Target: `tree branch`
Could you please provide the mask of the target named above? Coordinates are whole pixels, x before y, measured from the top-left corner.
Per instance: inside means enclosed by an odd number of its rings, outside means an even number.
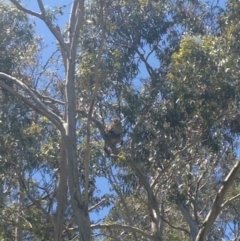
[[[61,34],[58,30],[57,27],[54,26],[51,21],[48,20],[46,16],[45,9],[41,0],[38,0],[39,7],[41,11],[41,14],[38,13],[28,9],[24,7],[16,0],[10,0],[18,9],[26,13],[36,17],[40,19],[45,22],[45,23],[54,36],[57,40],[62,48],[64,49],[68,56],[69,54],[69,48],[67,44],[64,40]]]
[[[77,48],[77,44],[79,40],[80,32],[82,29],[83,28],[84,16],[85,9],[84,4],[84,0],[74,0],[72,5],[71,14],[69,22],[70,26],[70,46],[69,59],[71,59],[71,61],[75,61],[76,56],[77,52],[76,50]]]
[[[198,226],[196,222],[192,217],[187,207],[187,206],[182,203],[178,203],[179,210],[180,210],[185,220],[189,226],[192,239],[195,240],[195,239],[197,235],[199,230]]]
[[[130,226],[126,225],[114,224],[95,224],[90,226],[92,227],[90,228],[95,229],[118,229],[128,231],[134,232],[138,233],[147,238],[151,240],[158,241],[160,240],[156,237],[147,233],[140,229]]]
[[[42,20],[43,20],[43,18],[42,14],[40,14],[24,7],[16,0],[10,0],[18,9],[26,13],[36,17]]]
[[[53,104],[58,104],[64,106],[65,106],[65,102],[55,99],[49,96],[45,96],[32,89],[30,90],[33,92],[41,99],[48,101]]]
[[[23,190],[25,190],[26,193],[28,197],[35,206],[40,210],[41,210],[44,215],[49,218],[50,221],[52,226],[54,226],[54,220],[52,216],[43,208],[40,201],[35,199],[30,193],[26,186],[25,181],[24,183],[24,179],[20,173],[18,173],[18,178],[19,184]]]
[[[147,61],[147,59],[145,59],[144,55],[137,49],[136,51],[138,54],[140,58],[143,62],[144,63],[147,70],[150,76],[153,74],[154,70],[153,69]]]
[[[59,182],[57,192],[57,209],[55,226],[54,231],[54,240],[61,240],[62,230],[62,228],[64,220],[64,216],[66,208],[67,202],[67,174],[66,176],[67,168],[67,157],[66,150],[64,147],[64,141],[62,138],[61,143],[60,165],[59,178]]]
[[[132,157],[128,156],[128,161],[138,177],[140,181],[144,186],[148,194],[148,207],[150,214],[151,218],[156,225],[156,226],[160,219],[160,212],[158,208],[158,204],[150,185],[144,175],[140,169],[133,160],[135,159],[134,148],[134,141],[132,141]],[[118,152],[117,148],[111,144],[106,136],[105,132],[104,127],[100,121],[93,117],[91,117],[91,121],[96,125],[105,141],[110,147],[115,155],[117,156]],[[79,110],[78,109],[78,114],[79,114],[83,117],[88,117],[88,116],[85,111]]]
[[[125,200],[122,192],[120,188],[117,187],[117,181],[115,176],[112,171],[112,169],[111,167],[107,168],[106,166],[107,173],[109,178],[109,181],[115,191],[119,197],[121,202],[122,202],[127,219],[130,226],[134,226],[133,221],[131,215],[131,213]],[[133,237],[135,241],[137,241],[137,237],[135,232],[133,232]]]
[[[117,153],[118,151],[116,147],[110,142],[109,141],[107,137],[105,132],[105,128],[103,124],[95,118],[96,117],[91,116],[91,120],[96,126],[99,130],[101,134],[102,137],[107,144],[113,151],[113,153]],[[77,114],[81,117],[84,118],[88,118],[88,114],[85,111],[81,110],[77,110]]]
[[[229,203],[233,201],[239,197],[240,197],[240,193],[235,196],[231,198],[226,201],[221,205],[221,209],[225,208]]]
[[[12,81],[15,84],[22,88],[29,96],[34,103],[34,104],[30,102],[27,98],[21,95],[6,84],[1,80],[0,81],[0,86],[8,91],[26,104],[30,107],[37,111],[39,113],[45,116],[56,125],[57,128],[62,132],[64,131],[63,124],[64,123],[62,119],[56,114],[46,107],[36,96],[31,90],[31,89],[27,87],[24,83],[16,78],[1,72],[0,73],[0,78],[1,78]]]
[[[188,235],[190,235],[189,231],[187,229],[177,226],[172,225],[170,221],[166,220],[161,214],[161,219],[166,223],[172,228],[183,232],[187,234]]]
[[[105,39],[105,29],[103,15],[103,7],[101,7],[100,18],[102,30],[101,40],[96,59],[96,64],[94,70],[94,74],[95,86],[89,108],[87,120],[87,136],[86,151],[85,170],[85,190],[88,190],[89,178],[89,168],[90,158],[91,148],[90,144],[91,130],[90,126],[91,122],[91,118],[95,101],[100,85],[100,80],[99,71],[103,50]],[[85,203],[87,209],[88,203],[88,193],[89,192],[85,191],[84,203]]]
[[[219,190],[217,194],[214,202],[212,208],[206,218],[197,236],[196,241],[205,241],[206,238],[211,229],[212,226],[217,217],[222,209],[222,205],[224,197],[226,193],[231,186],[235,178],[239,173],[240,169],[240,162],[238,161],[234,166],[225,179],[222,186]]]
[[[89,208],[88,211],[91,212],[92,211],[101,205],[106,201],[107,201],[107,198],[105,198],[103,199],[96,204]]]
[[[42,0],[37,0],[38,4],[39,7],[44,17],[46,16],[46,14],[44,6],[42,2]]]

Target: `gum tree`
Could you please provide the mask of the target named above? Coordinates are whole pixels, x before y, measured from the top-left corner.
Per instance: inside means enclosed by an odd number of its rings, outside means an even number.
[[[33,141],[34,135],[39,142],[32,144],[34,154],[39,158],[16,156],[30,164],[33,159],[35,168],[41,161],[37,174],[43,172],[45,177],[43,186],[40,181],[27,182],[30,168],[21,177],[20,182],[22,193],[26,199],[24,205],[22,227],[27,236],[33,233],[37,239],[70,240],[76,238],[85,241],[97,239],[99,235],[101,240],[206,240],[207,236],[220,240],[224,234],[219,234],[218,230],[228,223],[225,217],[221,220],[221,227],[214,223],[223,209],[238,197],[238,182],[236,178],[239,168],[234,149],[228,146],[236,144],[233,139],[238,135],[237,116],[236,94],[232,94],[238,85],[226,83],[229,77],[237,79],[236,70],[229,71],[231,64],[237,59],[234,49],[236,30],[233,26],[227,31],[225,18],[218,18],[217,12],[201,1],[93,1],[75,0],[71,2],[69,21],[64,28],[58,25],[58,17],[67,12],[68,6],[46,8],[41,0],[37,0],[39,12],[28,9],[20,1],[10,0],[19,11],[32,16],[43,22],[56,40],[57,51],[50,58],[51,67],[46,67],[39,71],[37,76],[31,76],[28,69],[23,73],[20,67],[18,72],[9,73],[4,70],[0,73],[0,86],[18,99],[37,115],[32,115],[31,125],[26,127],[25,133],[29,140],[26,145],[16,150],[25,150]],[[105,132],[105,126],[114,117],[120,118],[123,126],[122,143],[116,145],[109,138],[109,131]],[[101,223],[90,223],[90,212],[110,204],[112,209]],[[98,176],[107,180],[111,186],[111,191],[103,197],[96,195]],[[225,41],[232,44],[232,52],[224,45]],[[227,14],[233,13],[238,9],[229,7]],[[37,224],[47,221],[47,228]],[[223,59],[226,55],[231,57],[228,63]],[[227,38],[216,36],[226,33]],[[141,76],[143,68],[146,76]],[[59,62],[63,65],[58,69]]]

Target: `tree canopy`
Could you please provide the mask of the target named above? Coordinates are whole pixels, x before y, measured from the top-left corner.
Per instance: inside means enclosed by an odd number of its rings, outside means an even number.
[[[227,241],[240,239],[239,213],[240,181],[239,142],[240,126],[239,102],[240,98],[239,62],[240,24],[240,1],[229,0],[224,7],[214,1],[182,0],[161,1],[153,0],[89,0],[71,0],[69,4],[45,5],[42,0],[37,0],[38,12],[18,0],[0,1],[0,27],[5,30],[0,32],[0,206],[0,240],[25,240],[48,241],[72,240],[91,241],[133,240],[174,241],[184,240],[195,241]],[[50,48],[45,37],[38,34],[39,21],[43,22],[54,38],[55,49]],[[66,26],[60,24],[68,18]]]

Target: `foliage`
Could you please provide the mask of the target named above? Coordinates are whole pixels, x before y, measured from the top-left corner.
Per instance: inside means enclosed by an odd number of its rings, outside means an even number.
[[[41,14],[24,9],[19,1],[12,0],[13,5],[0,4],[0,24],[6,31],[0,33],[0,71],[8,75],[1,74],[0,111],[0,185],[1,211],[0,240],[14,240],[18,235],[18,240],[90,240],[92,234],[92,240],[197,240],[231,240],[239,231],[239,181],[237,160],[239,145],[238,140],[240,132],[239,116],[239,2],[229,0],[225,10],[205,2],[176,0],[166,1],[130,0],[116,1],[73,1],[77,10],[71,12],[71,21],[61,29],[57,20],[68,12],[68,6],[45,7],[38,1]],[[42,38],[34,34],[34,25],[28,18],[26,13],[37,17],[45,23],[57,40],[56,51],[46,60],[46,50]],[[117,131],[110,128],[117,119]],[[80,7],[80,2],[84,4],[84,10]]]

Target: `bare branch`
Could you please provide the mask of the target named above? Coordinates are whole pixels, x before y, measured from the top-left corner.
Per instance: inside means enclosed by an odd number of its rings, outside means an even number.
[[[137,49],[138,50],[136,50],[140,58],[144,63],[147,70],[150,76],[153,74],[154,70],[153,69],[147,61],[147,60],[141,52]]]
[[[49,67],[50,62],[54,56],[58,51],[59,50],[55,50],[49,57],[45,63],[42,68],[42,70],[37,77],[34,84],[35,89],[37,88],[39,81],[42,76]],[[18,71],[20,72],[19,68]]]
[[[42,20],[43,20],[43,18],[42,14],[40,14],[31,10],[28,9],[24,7],[16,0],[9,0],[20,10],[21,10],[26,13],[36,17]]]
[[[46,14],[45,13],[45,9],[43,4],[42,1],[43,0],[37,0],[39,7],[44,17]]]
[[[57,115],[45,106],[36,96],[31,90],[31,89],[27,87],[24,83],[16,78],[1,72],[0,73],[0,78],[6,79],[13,82],[15,84],[22,88],[30,97],[34,104],[33,104],[23,96],[14,90],[9,86],[2,81],[0,79],[0,86],[5,89],[28,105],[30,107],[37,111],[39,113],[45,116],[56,125],[56,126],[61,132],[64,131],[63,124],[63,120]]]
[[[231,198],[226,201],[221,205],[221,209],[225,208],[229,203],[240,197],[240,193],[235,196]]]
[[[88,209],[89,212],[93,211],[95,209],[100,206],[106,201],[107,201],[107,198],[105,198],[103,199],[93,206]]]
[[[197,236],[196,241],[205,241],[206,238],[211,229],[212,226],[217,217],[222,209],[222,205],[224,197],[226,193],[231,186],[235,178],[239,173],[240,167],[240,162],[238,161],[234,166],[225,179],[222,186],[219,190],[217,194],[211,210],[205,219],[205,220]]]
[[[85,12],[84,5],[84,0],[74,0],[72,7],[70,19],[70,53],[69,59],[70,57],[71,61],[75,61],[76,55],[77,54],[76,47],[79,39],[80,31],[82,30],[84,19],[84,10]]]
[[[41,0],[38,0],[39,7],[42,12],[41,13],[41,14],[38,13],[28,9],[24,7],[16,0],[9,0],[20,10],[21,10],[26,13],[36,17],[40,19],[45,22],[45,23],[54,36],[57,40],[62,48],[64,49],[68,56],[69,54],[69,47],[65,41],[64,40],[61,34],[58,30],[57,27],[54,26],[51,21],[48,20],[46,16],[44,6],[43,8],[43,4]]]
[[[79,1],[78,0],[74,0],[72,4],[71,14],[70,17],[69,22],[70,40],[72,36],[71,34],[74,30],[74,27],[76,23],[76,19],[77,15],[76,11],[78,6]]]
[[[151,240],[158,241],[159,241],[159,239],[153,235],[151,235],[140,229],[130,226],[126,225],[114,224],[95,224],[90,226],[92,227],[90,228],[95,229],[118,229],[128,231],[134,232],[138,233],[147,238]]]
[[[65,102],[55,99],[49,96],[45,96],[39,93],[31,88],[31,89],[40,99],[47,100],[54,104],[58,104],[64,106],[65,104]]]

